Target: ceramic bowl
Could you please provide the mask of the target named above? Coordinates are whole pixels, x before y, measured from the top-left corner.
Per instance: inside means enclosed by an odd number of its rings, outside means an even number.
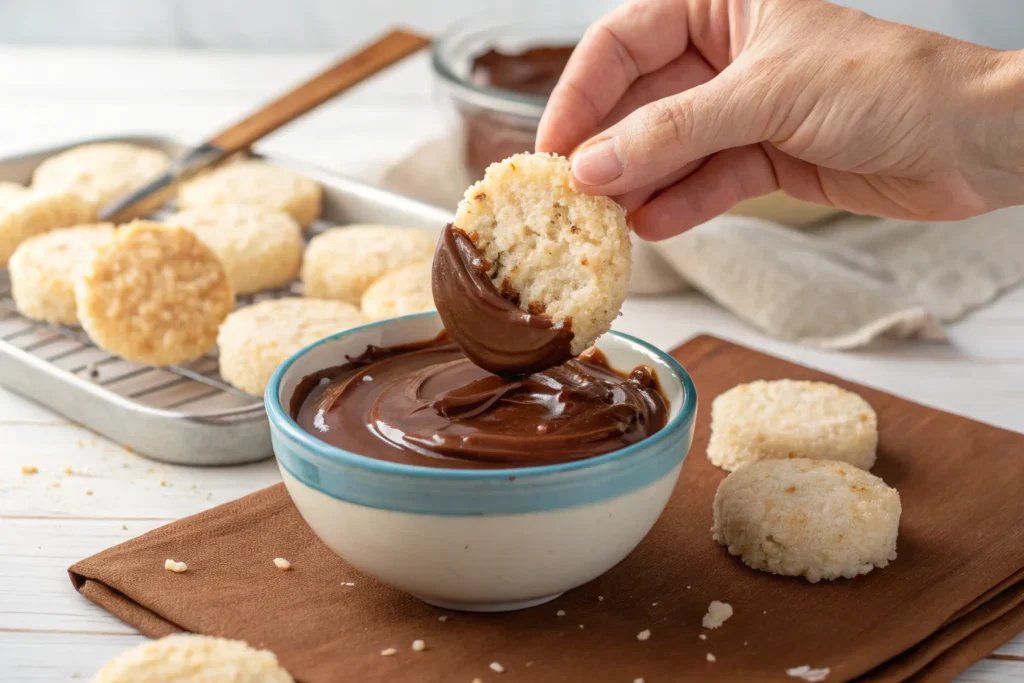
[[[358,355],[369,345],[389,346],[434,338],[443,328],[437,315],[431,312],[372,324],[329,337],[299,351],[277,369],[265,393],[273,446],[287,490],[305,521],[322,541],[350,565],[388,585],[440,607],[468,611],[507,611],[542,604],[605,573],[638,545],[660,516],[675,486],[692,438],[697,403],[693,383],[683,368],[667,354],[635,338],[613,332],[602,336],[597,345],[614,368],[629,369],[645,363],[654,369],[671,409],[667,427],[635,445],[597,457],[558,465],[485,470],[435,468],[405,465],[374,459],[328,445],[303,431],[285,410],[299,381],[313,372],[342,363],[346,354]]]

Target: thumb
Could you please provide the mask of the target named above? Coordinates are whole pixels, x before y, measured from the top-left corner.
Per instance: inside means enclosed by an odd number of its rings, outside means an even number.
[[[709,81],[675,95],[659,100],[637,109],[621,121],[581,146],[572,158],[573,183],[583,192],[614,196],[652,185],[686,165],[722,150],[760,142],[765,139],[766,124],[756,120],[772,109],[764,100],[767,92],[748,81],[737,62]]]

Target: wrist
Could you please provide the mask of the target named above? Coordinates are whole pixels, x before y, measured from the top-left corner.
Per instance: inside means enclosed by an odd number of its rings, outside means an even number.
[[[1024,204],[1024,51],[1004,52],[986,51],[980,61],[980,73],[971,78],[967,86],[966,133],[967,157],[980,174],[975,182],[976,190],[992,204],[991,209]]]

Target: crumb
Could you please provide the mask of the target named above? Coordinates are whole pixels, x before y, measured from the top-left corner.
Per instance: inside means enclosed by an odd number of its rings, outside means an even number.
[[[600,595],[598,596],[597,597],[598,601],[603,601],[604,599],[604,597]]]
[[[743,644],[744,646],[748,646],[748,641],[744,641]]]
[[[691,588],[691,585],[687,585],[686,588],[688,590],[692,589]]]
[[[763,614],[765,614],[766,616],[767,612],[766,610],[765,610],[763,610]]]
[[[716,661],[716,657],[711,653],[707,653],[706,656],[706,660],[709,662],[714,662]]]
[[[161,480],[160,482],[160,486],[162,487],[166,487],[167,485],[167,484],[166,480]]]
[[[60,483],[58,482],[53,482],[52,487],[54,488],[58,488],[60,487]]]
[[[412,649],[417,652],[425,650],[426,646],[424,640],[418,639],[413,641],[412,645]]]
[[[478,678],[474,678],[472,682],[473,683],[483,683],[482,679]]]
[[[273,562],[278,569],[285,571],[290,570],[291,566],[289,561],[283,558],[278,557],[273,559]]]
[[[702,626],[707,629],[714,629],[719,627],[733,615],[733,607],[728,603],[715,600],[710,603],[707,611],[702,620]]]
[[[503,673],[505,669],[500,663],[496,662],[492,662],[488,665],[490,669],[498,673]]]
[[[127,530],[128,528],[127,526],[123,524],[122,526],[122,530]]]
[[[188,568],[186,563],[176,561],[168,558],[165,562],[164,569],[176,573],[181,573],[185,572]]]
[[[641,641],[645,641],[649,639],[651,635],[651,631],[649,629],[645,629],[637,634],[637,639]]]
[[[78,448],[84,448],[85,445],[83,440],[77,440],[76,444]]]
[[[343,582],[341,585],[349,587],[353,587],[355,584],[351,582]]]
[[[191,485],[192,490],[193,489],[197,489],[198,488],[196,484],[195,484]]]
[[[579,624],[579,628],[582,629],[584,629],[585,628],[583,624]]]
[[[33,465],[22,465],[21,470],[22,474],[29,475],[37,474],[39,470],[37,466]]]
[[[652,605],[652,607],[656,607],[659,603],[657,602],[653,602]]]
[[[383,656],[392,656],[397,654],[398,650],[392,647],[381,650],[380,654]]]
[[[135,452],[136,451],[132,448],[128,446],[124,446],[124,449],[126,452],[134,454]]]
[[[525,667],[530,667],[533,665],[533,661],[529,661],[525,663]]]
[[[442,623],[446,622],[448,618],[448,616],[447,615],[443,615],[438,617],[438,621]]]
[[[636,678],[633,683],[645,683],[645,679],[641,677],[640,678]]]
[[[80,678],[81,674],[78,672],[74,672],[71,677],[72,679],[76,679]]]
[[[702,633],[698,636],[701,641],[706,640],[707,638],[706,634],[705,634]]]
[[[65,475],[69,475],[69,476],[73,474],[73,471],[71,467],[66,467],[62,470]]]
[[[127,463],[123,463],[122,466],[123,469],[130,469],[130,465]]]
[[[566,612],[565,611],[560,609],[556,612],[556,616],[560,617],[565,616]]]
[[[811,683],[818,683],[825,680],[830,673],[830,668],[827,667],[818,669],[814,669],[807,665],[792,668],[785,670],[788,676],[796,678],[801,678]]]
[[[85,495],[90,496],[94,495],[93,494],[93,490],[90,489],[85,491]]]
[[[362,378],[362,381],[367,382],[372,382],[373,380],[372,376],[368,375],[364,375]]]

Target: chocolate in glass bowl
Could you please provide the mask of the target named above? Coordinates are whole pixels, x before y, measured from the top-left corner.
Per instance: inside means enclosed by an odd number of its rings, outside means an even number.
[[[433,66],[443,91],[447,94],[460,120],[466,170],[472,180],[481,178],[488,165],[519,152],[533,152],[537,127],[547,99],[557,82],[583,30],[582,26],[565,27],[511,23],[486,26],[462,25],[448,32],[434,45]]]

